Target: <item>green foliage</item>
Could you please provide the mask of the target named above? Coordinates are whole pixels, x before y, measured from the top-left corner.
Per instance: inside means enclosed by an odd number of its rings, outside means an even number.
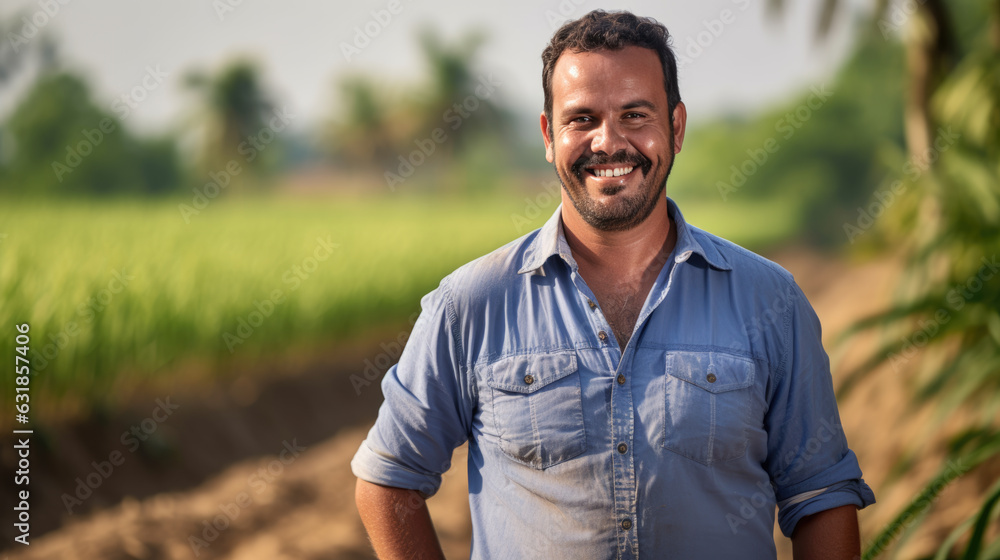
[[[447,183],[454,184],[474,166],[485,164],[507,176],[515,152],[512,126],[513,115],[499,103],[503,85],[496,85],[497,76],[477,70],[476,59],[486,36],[474,30],[449,42],[442,40],[439,32],[429,27],[423,29],[418,37],[418,45],[426,67],[423,80],[412,84],[386,83],[368,74],[357,73],[344,76],[338,83],[340,106],[324,132],[324,143],[331,157],[343,166],[372,170],[381,175],[387,171],[406,176],[400,169],[400,157],[406,158],[416,150],[422,182],[426,186]],[[484,183],[473,181],[461,185],[461,191],[475,192],[489,189]],[[481,158],[488,150],[489,162]]]
[[[983,31],[960,62],[937,89],[931,103],[933,120],[940,124],[939,135],[957,138],[953,143],[940,142],[927,159],[934,165],[920,174],[920,159],[903,162],[901,177],[892,177],[903,187],[879,224],[880,232],[888,242],[903,246],[908,259],[898,302],[885,311],[859,322],[847,335],[854,338],[880,328],[884,338],[880,346],[863,365],[848,375],[842,397],[879,364],[888,362],[897,372],[915,370],[907,385],[913,386],[913,407],[931,407],[942,421],[961,410],[965,429],[953,439],[947,460],[967,465],[970,473],[975,465],[1000,458],[1000,266],[1000,121],[1000,56]],[[969,535],[962,559],[997,558],[1000,541],[986,542],[987,527],[996,520],[997,487],[987,493],[977,514],[958,526],[937,552],[940,559],[955,553],[960,538]],[[891,547],[876,540],[864,557],[873,558]],[[911,513],[916,503],[940,481],[935,479],[903,514]],[[922,359],[937,354],[944,360]]]
[[[417,301],[453,269],[543,224],[556,204],[540,209],[528,200],[496,196],[457,200],[397,196],[390,198],[341,199],[324,201],[247,198],[212,204],[186,225],[173,201],[61,202],[18,201],[0,205],[0,222],[6,235],[0,241],[0,324],[30,323],[34,372],[32,387],[51,405],[68,396],[97,407],[114,398],[112,389],[122,380],[138,384],[144,376],[162,374],[161,366],[192,358],[227,359],[231,348],[241,357],[361,333],[364,329],[403,320],[417,309]],[[717,215],[710,206],[682,203],[686,216],[698,225],[754,247],[787,235],[792,226],[786,207],[729,207]],[[271,298],[277,289],[286,297],[252,333],[239,342],[223,339],[226,332],[237,336],[239,325]],[[319,239],[328,237],[338,247],[303,278],[293,271],[295,266],[307,271],[305,260],[315,255]],[[762,217],[769,227],[751,231],[740,218],[750,214]],[[0,386],[0,403],[14,395],[9,375]],[[14,336],[0,337],[0,352],[11,355]]]
[[[10,145],[5,147],[7,164],[3,172],[0,192],[9,195],[75,195],[135,193],[142,194],[162,192],[175,187],[179,179],[179,168],[173,144],[166,140],[139,140],[125,129],[121,120],[94,104],[88,87],[82,78],[70,73],[53,73],[42,75],[14,111],[7,124],[6,131]]]
[[[854,53],[837,75],[827,83],[821,83],[781,106],[749,119],[729,119],[711,123],[691,130],[671,177],[669,189],[686,196],[708,198],[727,202],[746,199],[790,199],[797,202],[803,218],[802,240],[824,245],[842,245],[846,240],[841,225],[856,220],[857,208],[867,201],[883,173],[881,163],[872,156],[886,145],[902,146],[902,113],[903,53],[898,44],[887,44],[872,28],[862,31]]]
[[[238,193],[257,186],[255,181],[276,168],[281,155],[279,135],[285,128],[285,123],[272,120],[276,109],[263,87],[259,68],[252,60],[237,59],[224,66],[213,75],[198,71],[189,72],[185,77],[185,85],[200,97],[200,108],[195,112],[199,127],[201,158],[197,164],[201,173],[216,172],[225,169],[230,161],[235,161],[248,172],[234,177],[227,191],[231,193]],[[280,128],[267,131],[273,121]],[[265,145],[261,139],[270,139]]]
[[[173,202],[43,203],[17,202],[0,206],[0,221],[7,236],[0,244],[0,318],[8,324],[30,323],[35,374],[32,386],[52,402],[69,394],[89,404],[101,403],[119,378],[147,374],[183,358],[227,358],[230,345],[243,356],[283,348],[293,342],[318,341],[405,317],[416,310],[416,302],[453,268],[517,236],[509,216],[519,204],[475,204],[427,200],[303,201],[249,200],[213,205],[186,225]],[[223,334],[236,334],[241,319],[245,320],[278,289],[284,291],[284,301],[274,304],[274,312],[243,341],[228,343]],[[319,237],[338,245],[305,279],[293,271],[317,251]],[[3,352],[12,353],[13,335],[0,339]],[[8,375],[3,400],[13,394]],[[428,258],[428,247],[434,247],[435,258]]]

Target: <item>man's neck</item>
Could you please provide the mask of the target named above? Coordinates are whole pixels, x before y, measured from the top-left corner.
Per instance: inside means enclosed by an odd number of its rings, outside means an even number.
[[[605,232],[597,230],[584,223],[574,208],[563,207],[563,223],[565,236],[578,266],[579,273],[593,292],[623,353],[637,322],[643,305],[656,279],[670,255],[676,242],[676,229],[670,221],[665,198],[644,222],[631,230],[619,232]]]
[[[649,217],[636,227],[625,231],[601,231],[587,224],[571,205],[570,201],[564,200],[562,218],[564,233],[575,260],[581,268],[601,274],[610,273],[620,277],[633,278],[644,275],[653,266],[657,274],[676,243],[676,230],[669,216],[667,202],[664,196]]]

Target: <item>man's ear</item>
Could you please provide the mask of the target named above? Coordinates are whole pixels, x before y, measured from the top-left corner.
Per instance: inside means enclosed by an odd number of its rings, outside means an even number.
[[[674,154],[679,153],[682,147],[685,135],[686,123],[687,116],[686,107],[683,102],[678,102],[673,112],[673,138]]]
[[[552,139],[549,133],[549,122],[544,111],[540,116],[540,125],[546,152],[546,160],[550,163],[554,163],[554,156],[552,146]]]

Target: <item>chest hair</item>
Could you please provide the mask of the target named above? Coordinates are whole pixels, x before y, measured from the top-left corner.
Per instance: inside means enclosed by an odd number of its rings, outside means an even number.
[[[595,294],[600,302],[602,311],[612,330],[621,350],[625,348],[636,324],[645,298],[639,296],[639,286],[630,286],[626,284],[621,284],[610,289],[602,290]]]

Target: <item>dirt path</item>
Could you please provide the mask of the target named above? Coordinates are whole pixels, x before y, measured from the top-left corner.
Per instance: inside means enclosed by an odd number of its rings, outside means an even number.
[[[32,546],[11,548],[11,527],[3,524],[3,558],[13,560],[44,559],[303,559],[307,560],[373,558],[353,503],[354,478],[348,464],[374,418],[381,396],[376,381],[357,392],[349,377],[366,368],[366,360],[393,353],[379,343],[399,339],[399,326],[373,335],[371,344],[349,343],[312,362],[295,366],[299,373],[288,375],[280,364],[259,364],[248,379],[203,395],[150,396],[116,417],[82,422],[47,434],[47,448],[39,447],[32,476]],[[773,253],[772,257],[794,273],[822,319],[827,339],[858,317],[884,305],[895,281],[896,264],[885,260],[857,266],[796,249]],[[880,492],[901,437],[911,437],[919,427],[878,429],[878,418],[899,417],[906,398],[891,375],[884,375],[860,388],[841,408],[845,431],[879,497],[879,507],[862,512],[863,527],[875,529],[913,492],[912,486]],[[471,527],[469,523],[464,448],[459,449],[439,494],[428,502],[448,558],[468,558]],[[176,406],[149,437],[151,443],[132,453],[122,436],[133,426],[148,427],[161,403]],[[74,494],[87,475],[101,484],[68,515],[62,496]],[[836,371],[841,371],[861,349],[864,342],[835,358]],[[0,460],[5,480],[13,463],[6,440]],[[117,451],[123,460],[107,478],[98,473],[113,457]],[[790,558],[790,548],[782,537],[779,558]]]

